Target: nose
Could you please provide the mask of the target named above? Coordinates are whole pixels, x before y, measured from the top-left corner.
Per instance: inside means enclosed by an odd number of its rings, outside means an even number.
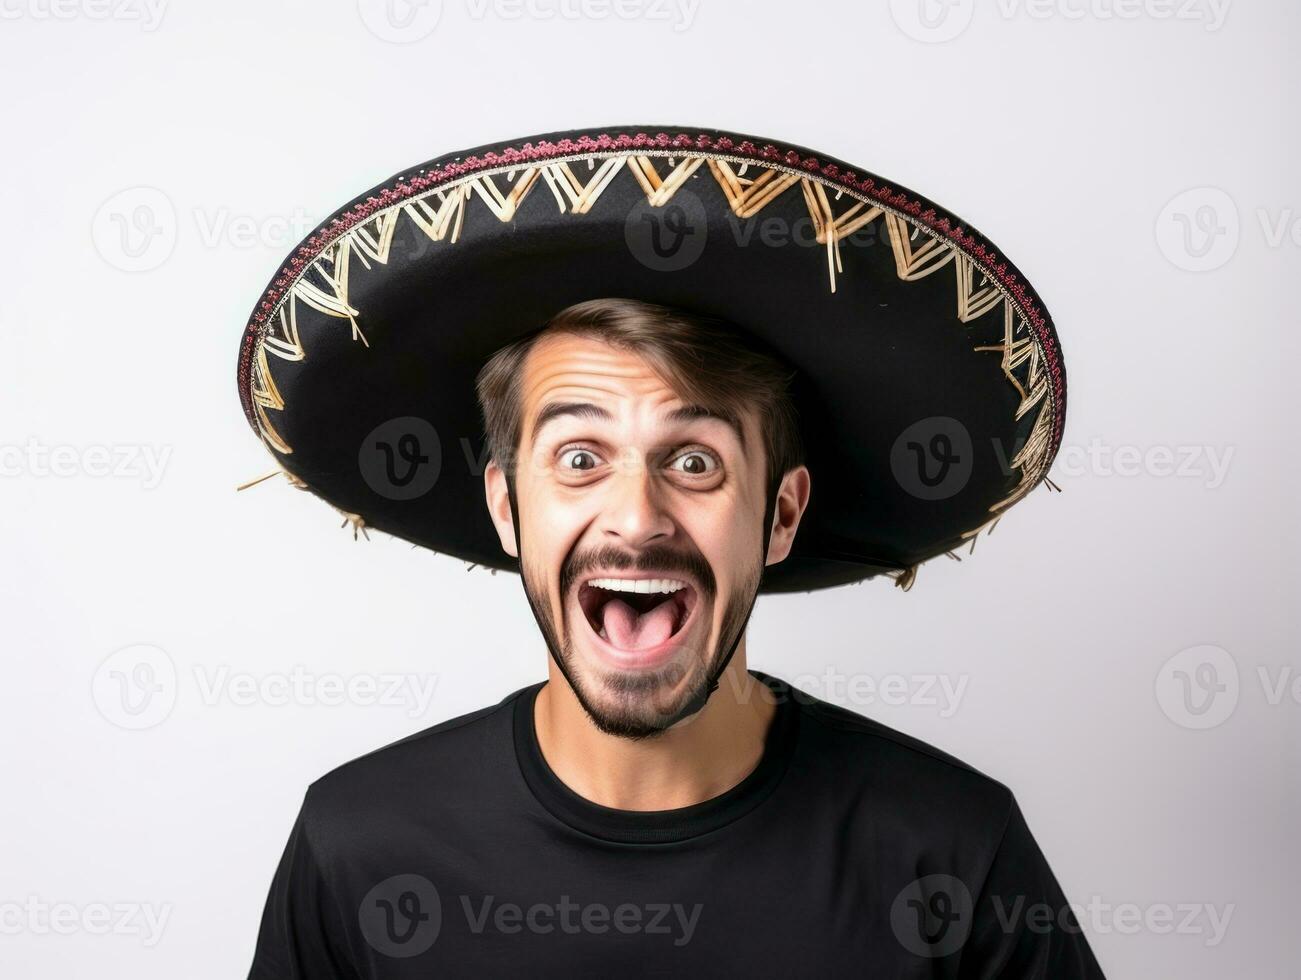
[[[607,541],[620,543],[630,548],[641,548],[653,543],[660,543],[674,535],[675,524],[664,509],[656,486],[648,467],[644,466],[626,466],[611,482],[609,496],[605,502],[601,520],[602,535]]]

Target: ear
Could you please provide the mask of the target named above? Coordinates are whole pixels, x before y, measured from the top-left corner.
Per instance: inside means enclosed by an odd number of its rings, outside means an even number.
[[[485,469],[484,476],[486,501],[490,516],[497,531],[502,548],[509,556],[518,558],[513,517],[510,505],[507,477],[503,469],[494,461],[490,461]]]
[[[774,565],[784,560],[790,553],[800,521],[808,503],[811,487],[811,479],[808,469],[801,465],[790,470],[785,474],[779,487],[774,507],[772,530],[766,560],[766,565]]]

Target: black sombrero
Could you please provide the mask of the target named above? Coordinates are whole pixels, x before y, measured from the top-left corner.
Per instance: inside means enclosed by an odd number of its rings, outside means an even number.
[[[489,568],[517,568],[502,552],[482,499],[483,438],[473,382],[478,369],[495,350],[573,303],[604,296],[638,299],[722,317],[755,335],[798,369],[797,396],[813,479],[812,499],[791,557],[765,575],[766,592],[820,588],[892,571],[909,583],[916,564],[970,542],[1045,477],[1060,442],[1065,412],[1065,375],[1055,329],[1037,294],[1008,260],[967,223],[899,185],[809,150],[717,131],[620,127],[592,133],[559,133],[496,144],[439,158],[396,176],[344,206],[295,250],[261,297],[242,339],[237,378],[246,418],[292,481],[325,499],[352,521]]]

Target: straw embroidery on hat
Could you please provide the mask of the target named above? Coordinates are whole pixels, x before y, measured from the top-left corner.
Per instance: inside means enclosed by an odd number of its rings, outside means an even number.
[[[708,130],[630,126],[513,140],[442,157],[393,177],[337,211],[292,252],[259,299],[241,340],[238,388],[248,423],[293,482],[332,503],[356,529],[375,528],[491,569],[517,567],[500,549],[482,502],[483,441],[472,380],[492,352],[574,302],[605,296],[633,298],[724,317],[780,354],[798,371],[797,398],[815,491],[791,557],[765,573],[764,591],[810,590],[887,573],[910,585],[919,563],[973,541],[1046,477],[1065,425],[1066,381],[1057,334],[1041,300],[1019,271],[976,229],[912,191],[820,153],[753,137]]]

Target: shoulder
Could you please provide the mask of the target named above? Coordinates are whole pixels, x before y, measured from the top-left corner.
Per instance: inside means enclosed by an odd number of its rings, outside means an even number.
[[[468,799],[483,799],[500,781],[503,759],[513,758],[509,751],[515,702],[533,688],[523,688],[495,704],[443,722],[340,765],[310,784],[303,805],[303,820],[310,835],[327,838],[363,823],[400,821],[407,812],[436,810],[447,802],[460,804]]]
[[[870,810],[880,819],[896,818],[914,825],[955,826],[981,830],[984,835],[1000,836],[1014,808],[1016,799],[1008,786],[949,753],[856,712],[822,700],[776,680],[778,695],[788,697],[799,707],[801,758],[807,775],[836,787],[838,792],[850,800],[871,800]]]

